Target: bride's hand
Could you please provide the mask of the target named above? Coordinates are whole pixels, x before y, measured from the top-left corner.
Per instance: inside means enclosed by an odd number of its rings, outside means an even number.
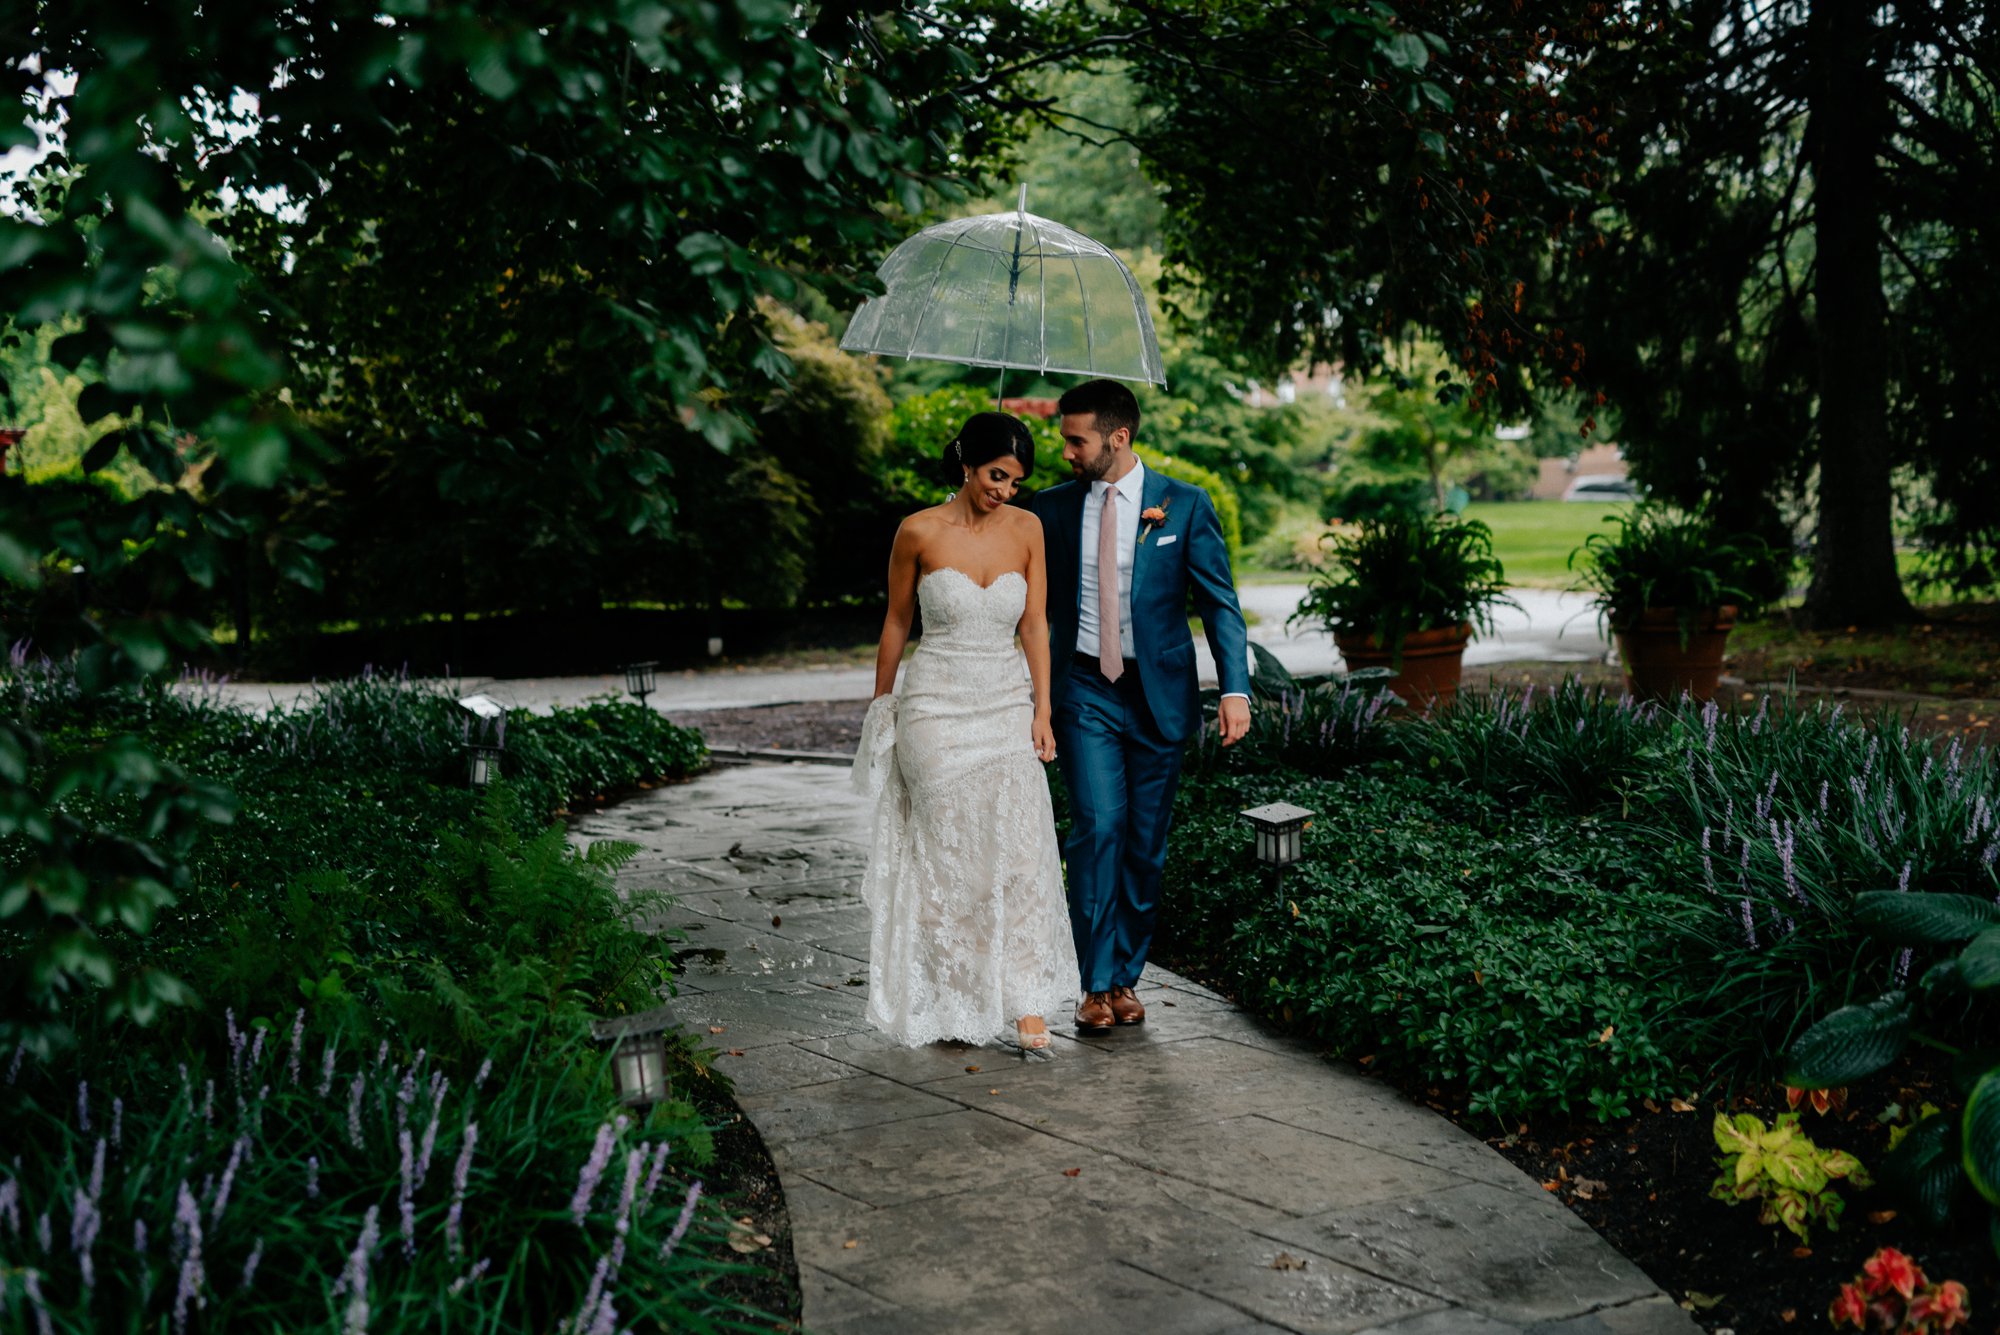
[[[1057,752],[1051,724],[1045,719],[1036,719],[1032,727],[1032,740],[1035,753],[1039,760],[1046,762],[1053,761]]]

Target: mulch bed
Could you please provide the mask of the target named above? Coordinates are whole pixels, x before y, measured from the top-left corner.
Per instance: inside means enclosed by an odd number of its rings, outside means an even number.
[[[850,754],[857,748],[868,701],[809,702],[727,709],[679,711],[671,715],[672,723],[698,729],[711,747],[743,747],[754,751],[772,749]]]
[[[802,1295],[788,1211],[777,1169],[756,1128],[719,1086],[696,1080],[686,1092],[711,1126],[716,1159],[709,1171],[707,1188],[741,1226],[744,1251],[732,1246],[719,1250],[716,1258],[741,1266],[708,1285],[710,1293],[775,1317],[768,1329],[780,1332],[797,1332],[802,1312]]]
[[[1983,1225],[1933,1233],[1907,1218],[1884,1187],[1841,1190],[1847,1205],[1837,1233],[1813,1228],[1809,1247],[1781,1227],[1759,1225],[1757,1203],[1726,1204],[1708,1197],[1718,1155],[1711,1128],[1717,1112],[1752,1112],[1768,1124],[1788,1108],[1782,1088],[1768,1088],[1701,1102],[1686,1112],[1662,1105],[1622,1123],[1532,1124],[1488,1143],[1559,1198],[1694,1314],[1705,1330],[1740,1334],[1826,1328],[1826,1306],[1878,1247],[1892,1246],[1914,1258],[1932,1281],[1956,1279],[1968,1286],[1974,1320],[1966,1331],[2000,1331],[2000,1266]],[[1920,1053],[1849,1089],[1845,1107],[1821,1115],[1803,1106],[1800,1127],[1817,1145],[1851,1152],[1871,1171],[1879,1166],[1888,1146],[1889,1127],[1876,1119],[1893,1104],[1913,1115],[1924,1102],[1937,1103],[1951,1117],[1963,1106],[1944,1065],[1933,1054]]]

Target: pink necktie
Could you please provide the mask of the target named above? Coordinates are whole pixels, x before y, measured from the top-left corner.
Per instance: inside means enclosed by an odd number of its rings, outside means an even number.
[[[1117,551],[1117,489],[1115,485],[1106,489],[1099,531],[1097,573],[1099,612],[1099,664],[1102,675],[1109,681],[1116,682],[1122,674],[1123,664],[1121,645]]]

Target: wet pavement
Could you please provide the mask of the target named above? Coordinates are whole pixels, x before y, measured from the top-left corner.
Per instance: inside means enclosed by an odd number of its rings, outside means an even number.
[[[1215,1335],[1273,1332],[1421,1335],[1694,1335],[1692,1320],[1576,1217],[1484,1144],[1395,1091],[1270,1030],[1208,989],[1154,968],[1141,985],[1148,1023],[1081,1040],[1053,1016],[1055,1059],[1026,1061],[1006,1048],[943,1044],[908,1050],[883,1041],[864,1020],[869,918],[858,896],[868,810],[833,766],[760,764],[725,767],[577,820],[575,837],[630,839],[644,850],[620,875],[625,885],[670,890],[679,901],[655,925],[676,930],[683,991],[670,1005],[677,1021],[724,1053],[718,1060],[774,1157],[786,1192],[809,1329],[824,1332],[1064,1332],[1101,1329]]]

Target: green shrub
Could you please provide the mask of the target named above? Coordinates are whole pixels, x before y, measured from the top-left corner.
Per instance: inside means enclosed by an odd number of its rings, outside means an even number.
[[[1642,1098],[1688,1087],[1678,1014],[1690,988],[1678,975],[1673,936],[1632,901],[1652,862],[1608,821],[1577,817],[1546,801],[1515,808],[1393,766],[1377,765],[1324,781],[1277,769],[1254,775],[1215,770],[1185,784],[1167,876],[1169,902],[1161,918],[1171,948],[1213,959],[1248,1004],[1302,1028],[1338,1052],[1431,1082],[1451,1081],[1467,1088],[1472,1111],[1503,1117],[1550,1109],[1621,1118]],[[1249,858],[1239,810],[1279,798],[1316,810],[1304,862],[1287,872],[1281,901]]]
[[[1573,569],[1581,558],[1581,583],[1598,607],[1601,621],[1614,631],[1631,630],[1648,608],[1677,610],[1683,645],[1701,620],[1713,609],[1730,604],[1749,611],[1758,600],[1752,589],[1765,582],[1759,574],[1777,565],[1779,559],[1761,539],[1741,534],[1725,535],[1710,519],[1644,501],[1628,511],[1610,516],[1616,531],[1591,534],[1569,559]]]
[[[1768,1129],[1754,1114],[1715,1115],[1712,1134],[1721,1153],[1716,1162],[1721,1172],[1711,1186],[1710,1197],[1727,1203],[1761,1200],[1759,1223],[1780,1224],[1796,1235],[1802,1244],[1810,1244],[1810,1227],[1816,1222],[1835,1232],[1845,1205],[1834,1184],[1844,1179],[1861,1188],[1873,1183],[1858,1159],[1843,1151],[1821,1149],[1798,1129],[1798,1113],[1781,1113]]]
[[[296,1027],[252,1035],[231,1028],[226,1053],[211,1067],[158,1068],[142,1058],[115,1063],[85,1086],[29,1063],[0,1093],[13,1161],[0,1169],[0,1246],[10,1258],[0,1305],[8,1329],[495,1331],[593,1329],[589,1313],[601,1300],[615,1304],[616,1323],[680,1330],[748,1329],[752,1315],[703,1291],[726,1267],[712,1260],[728,1222],[707,1203],[695,1178],[710,1157],[708,1135],[688,1104],[659,1104],[638,1120],[608,1114],[609,1088],[596,1052],[567,1046],[540,1068],[441,1066],[433,1056],[305,1041]]]

